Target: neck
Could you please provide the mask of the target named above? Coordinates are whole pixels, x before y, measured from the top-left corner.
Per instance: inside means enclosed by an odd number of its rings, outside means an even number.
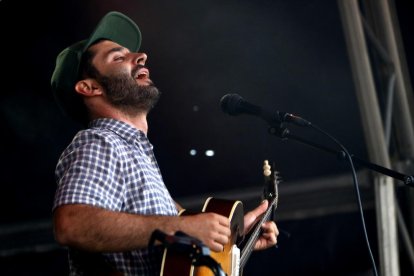
[[[101,118],[112,118],[126,123],[147,134],[148,130],[147,116],[147,112],[142,111],[142,112],[123,110],[115,107],[102,100],[103,99],[96,97],[85,99],[85,103],[89,110],[90,118],[91,120]]]

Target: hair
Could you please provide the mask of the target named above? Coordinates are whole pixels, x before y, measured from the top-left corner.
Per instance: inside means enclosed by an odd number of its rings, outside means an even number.
[[[82,55],[78,70],[78,74],[77,81],[87,78],[92,78],[97,79],[100,75],[100,74],[96,67],[92,63],[93,57],[94,59],[95,53],[89,48],[102,40],[98,40],[91,44],[88,48]],[[87,108],[84,103],[83,99],[75,90],[75,101],[74,105],[72,109],[73,116],[75,120],[86,126],[89,122],[89,113]]]
[[[83,54],[81,58],[81,62],[80,63],[78,73],[79,71],[78,80],[79,80],[90,77],[91,78],[97,78],[100,74],[98,70],[96,68],[92,63],[93,57],[94,59],[95,53],[89,47]],[[99,42],[97,41],[98,42],[94,42],[91,46]]]

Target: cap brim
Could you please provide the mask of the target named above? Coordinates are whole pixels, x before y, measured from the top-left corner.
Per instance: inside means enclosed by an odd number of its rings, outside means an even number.
[[[98,24],[88,40],[85,46],[84,51],[91,45],[98,40],[103,39],[107,39],[115,42],[127,48],[131,51],[135,52],[139,50],[141,43],[141,33],[137,25],[129,18],[121,13],[113,11],[105,15]]]

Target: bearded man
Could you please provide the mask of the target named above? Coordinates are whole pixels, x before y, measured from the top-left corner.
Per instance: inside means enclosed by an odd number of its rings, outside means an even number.
[[[200,240],[213,251],[222,251],[231,234],[229,218],[215,213],[204,213],[186,216],[176,216],[181,208],[172,198],[164,183],[150,142],[147,137],[148,126],[147,114],[156,103],[160,95],[150,78],[149,69],[145,67],[147,55],[138,51],[141,43],[141,34],[137,25],[128,17],[118,12],[110,12],[101,19],[91,36],[66,48],[58,55],[51,83],[56,100],[66,114],[88,127],[79,131],[61,155],[56,168],[57,189],[53,209],[55,235],[58,242],[69,248],[70,275],[107,275],[119,272],[125,275],[159,275],[159,259],[147,248],[150,238],[155,229],[171,235],[179,231]],[[275,222],[267,222],[262,226],[263,232],[254,249],[263,249],[275,245],[278,232]],[[244,216],[245,229],[249,229],[256,220],[267,208],[269,202],[265,202]]]

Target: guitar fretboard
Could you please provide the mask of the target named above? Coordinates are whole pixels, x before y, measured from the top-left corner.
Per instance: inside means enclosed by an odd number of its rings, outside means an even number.
[[[242,270],[254,249],[254,244],[256,243],[257,239],[261,234],[262,231],[261,226],[265,221],[268,221],[271,215],[273,208],[277,207],[278,198],[278,194],[276,190],[276,193],[267,210],[261,219],[258,223],[244,247],[241,252],[240,263],[240,270]],[[277,185],[276,188],[277,189]]]

